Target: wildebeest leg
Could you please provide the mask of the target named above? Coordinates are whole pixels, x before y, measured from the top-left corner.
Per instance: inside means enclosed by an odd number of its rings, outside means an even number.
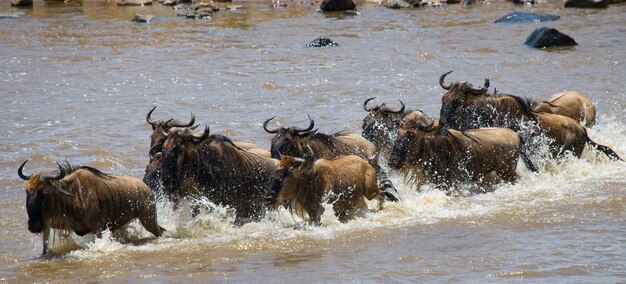
[[[615,151],[608,147],[600,144],[595,143],[595,142],[590,139],[588,139],[590,146],[591,146],[597,150],[601,151],[603,153],[612,160],[617,161],[623,161]]]
[[[395,202],[399,201],[399,194],[397,190],[393,185],[393,184],[389,179],[387,174],[385,170],[379,165],[377,156],[375,158],[367,160],[374,168],[377,174],[378,183],[380,187],[384,188],[385,195],[390,201]]]
[[[504,180],[508,182],[513,183],[517,181],[518,177],[517,173],[515,171],[516,166],[514,165],[512,166],[508,166],[497,170],[498,175]]]
[[[47,228],[43,231],[43,238],[42,236],[43,242],[43,248],[42,255],[45,256],[48,254],[49,250],[48,246],[48,242],[50,230],[51,229]]]

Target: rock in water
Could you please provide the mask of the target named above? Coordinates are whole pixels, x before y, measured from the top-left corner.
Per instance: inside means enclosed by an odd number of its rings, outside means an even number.
[[[354,1],[352,0],[323,0],[321,4],[320,5],[320,9],[323,11],[342,11],[351,10],[355,9],[356,5]]]
[[[117,5],[124,6],[137,6],[152,5],[152,0],[117,0]]]
[[[11,0],[11,6],[31,6],[33,5],[33,1],[31,0]]]
[[[536,48],[542,48],[562,46],[573,46],[577,45],[574,39],[567,35],[562,33],[557,30],[552,28],[542,27],[543,28],[538,28],[533,31],[526,40],[525,43],[527,45]]]
[[[421,2],[421,0],[383,0],[381,3],[382,6],[392,9],[399,9],[412,8],[420,6]]]
[[[607,8],[608,6],[611,2],[610,0],[602,0],[598,1],[590,0],[567,0],[565,3],[564,7],[567,8]]]
[[[500,18],[495,21],[495,23],[511,23],[534,22],[556,21],[560,19],[560,16],[547,14],[540,14],[521,12],[514,12]]]
[[[138,13],[134,15],[132,19],[133,22],[144,23],[148,23],[156,16],[152,15],[150,15],[138,14]]]
[[[305,46],[307,47],[329,47],[338,46],[338,44],[330,39],[326,37],[320,37],[310,42]]]

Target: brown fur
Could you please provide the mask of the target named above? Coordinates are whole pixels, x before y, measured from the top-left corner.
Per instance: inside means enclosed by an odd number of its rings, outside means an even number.
[[[266,198],[271,200],[274,207],[282,205],[295,209],[296,213],[303,218],[305,212],[311,223],[319,224],[320,218],[324,211],[322,204],[324,196],[328,196],[328,203],[332,203],[334,212],[342,222],[352,219],[355,209],[366,209],[367,205],[364,198],[370,200],[377,198],[381,203],[384,196],[384,190],[377,187],[375,170],[367,161],[355,155],[351,155],[331,160],[319,159],[313,163],[311,159],[304,161],[298,160],[286,155],[280,162],[277,169],[277,174],[271,188],[266,194]],[[281,178],[278,173],[289,171]],[[280,183],[280,188],[276,188],[275,183]]]
[[[553,95],[546,101],[530,104],[534,112],[540,112],[557,114],[569,117],[577,121],[586,123],[583,125],[590,128],[595,124],[596,116],[596,108],[592,101],[588,98],[575,91],[567,91],[565,92],[557,93]]]
[[[27,184],[27,191],[31,193],[42,192],[44,196],[43,205],[44,239],[44,254],[47,250],[47,238],[49,229],[70,230],[81,236],[88,233],[100,234],[106,227],[113,231],[122,227],[137,217],[145,229],[157,237],[161,236],[164,230],[157,223],[156,205],[152,191],[140,180],[134,177],[109,175],[89,167],[79,167],[74,169],[68,166],[64,169],[68,174],[60,180],[43,179],[39,174],[31,177]],[[60,192],[57,188],[64,190],[71,195]]]
[[[486,128],[463,131],[447,130],[433,124],[431,128],[427,126],[432,122],[420,111],[415,111],[405,117],[393,150],[389,166],[400,169],[414,182],[418,184],[425,180],[437,184],[441,184],[449,186],[460,181],[469,181],[480,182],[488,173],[495,172],[504,180],[511,182],[517,178],[515,171],[520,154],[520,138],[514,131],[504,128]]]
[[[275,170],[276,160],[270,159],[245,151],[237,146],[225,136],[217,135],[210,135],[204,140],[196,141],[187,137],[183,130],[171,132],[163,145],[162,172],[162,181],[166,196],[175,201],[188,196],[204,195],[214,203],[233,207],[236,211],[238,224],[258,219],[264,214],[263,201],[263,195],[271,180],[271,176]]]
[[[514,130],[524,137],[536,137],[543,134],[550,139],[550,153],[555,157],[568,150],[579,158],[586,144],[590,144],[613,159],[620,159],[616,153],[608,147],[597,144],[589,139],[585,128],[576,121],[569,117],[556,114],[540,112],[533,112],[526,100],[513,95],[499,94],[488,94],[486,90],[479,90],[471,88],[463,88],[463,84],[456,82],[450,84],[448,92],[442,97],[441,122],[445,127],[460,130],[464,130],[482,127],[506,127]],[[526,127],[528,121],[536,122],[538,126],[537,130],[528,131]],[[525,151],[531,151],[527,145]]]

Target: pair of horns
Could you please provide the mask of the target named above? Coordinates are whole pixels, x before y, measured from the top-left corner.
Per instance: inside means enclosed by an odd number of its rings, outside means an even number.
[[[56,176],[46,176],[41,179],[45,180],[59,180],[63,178],[67,173],[66,169],[57,161],[55,161],[58,166],[59,170],[59,174]],[[25,160],[19,167],[17,172],[20,178],[24,180],[29,180],[33,176],[31,175],[27,175],[23,173],[23,169],[25,165],[29,160]]]
[[[314,126],[314,120],[307,113],[308,119],[309,117],[310,122],[309,126],[307,128],[303,128],[293,127],[293,130],[297,133],[307,133],[313,130]],[[271,134],[273,134],[277,133],[280,129],[281,128],[277,128],[273,130],[267,128],[267,124],[276,117],[271,117],[271,118],[267,120],[263,123],[263,127],[265,131]]]
[[[439,81],[440,86],[445,90],[449,90],[452,84],[450,84],[446,86],[444,83],[445,77],[449,74],[453,72],[452,70],[441,75]],[[470,90],[483,92],[485,91],[489,88],[490,84],[490,82],[488,78],[485,78],[484,84],[483,88],[479,89],[473,89],[473,88]]]
[[[202,141],[209,137],[210,135],[210,128],[207,124],[202,134],[202,135],[199,136],[194,134],[191,130],[195,130],[195,127],[190,128],[186,128],[185,130],[189,129],[189,131],[181,132],[177,132],[180,137],[198,139],[196,140]],[[161,129],[161,134],[167,137],[171,133],[167,130]]]
[[[170,119],[164,122],[164,125],[170,127],[191,127],[195,122],[195,117],[192,112],[190,122],[186,124],[178,123],[172,123],[173,119]],[[151,120],[151,115],[156,108],[156,106],[154,106],[148,113],[146,117],[146,121],[153,127],[159,126],[160,122],[158,121]]]
[[[398,110],[394,110],[385,106],[381,108],[382,111],[399,114],[399,113],[403,113],[405,109],[405,105],[401,100],[397,100],[400,102],[401,106],[402,107]],[[385,104],[377,105],[379,106],[374,106],[370,108],[367,107],[367,105],[370,101],[375,99],[375,96],[364,101],[363,106],[364,110],[368,112],[376,108],[379,108]]]

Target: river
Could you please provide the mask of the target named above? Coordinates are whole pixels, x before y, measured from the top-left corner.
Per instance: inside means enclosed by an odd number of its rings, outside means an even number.
[[[159,223],[168,230],[162,238],[155,240],[135,222],[127,231],[129,241],[116,240],[106,233],[102,239],[71,237],[55,241],[55,257],[41,258],[41,236],[28,233],[23,181],[16,174],[17,167],[28,158],[27,172],[56,170],[55,160],[96,167],[105,172],[142,177],[148,158],[150,128],[144,116],[155,105],[154,119],[176,118],[185,122],[192,112],[200,124],[208,124],[212,131],[268,148],[271,135],[264,132],[261,123],[274,115],[282,125],[307,126],[309,113],[322,132],[345,130],[359,132],[365,113],[361,105],[368,97],[397,106],[397,99],[432,116],[438,116],[442,91],[437,81],[442,73],[455,70],[446,80],[469,81],[479,85],[486,76],[499,91],[540,99],[564,90],[575,90],[595,101],[599,121],[589,132],[590,137],[626,156],[626,94],[623,87],[626,71],[626,4],[614,5],[602,10],[562,9],[562,1],[550,1],[526,7],[504,2],[394,10],[359,2],[358,14],[316,13],[317,3],[288,1],[285,9],[261,2],[237,11],[219,10],[211,20],[191,20],[176,16],[175,10],[158,4],[142,7],[119,7],[109,2],[47,3],[36,1],[23,18],[0,20],[0,102],[2,106],[0,133],[0,282],[288,282],[499,282],[503,281],[613,283],[626,281],[626,162],[612,162],[589,150],[581,159],[569,158],[545,165],[538,174],[521,169],[518,183],[501,185],[492,193],[453,197],[427,186],[417,191],[393,176],[403,201],[342,224],[327,210],[319,227],[308,225],[285,210],[270,212],[265,220],[240,227],[232,226],[233,212],[203,201],[208,206],[193,218],[186,207],[174,212],[168,202],[159,202]],[[533,29],[544,26],[554,27],[576,39],[578,47],[549,50],[532,49],[522,44]],[[560,21],[544,23],[496,24],[492,21],[515,10],[560,15]],[[340,44],[332,48],[305,48],[307,42],[326,35]],[[157,18],[149,24],[131,23],[133,13],[153,13]],[[16,10],[5,0],[0,3],[0,12]]]

